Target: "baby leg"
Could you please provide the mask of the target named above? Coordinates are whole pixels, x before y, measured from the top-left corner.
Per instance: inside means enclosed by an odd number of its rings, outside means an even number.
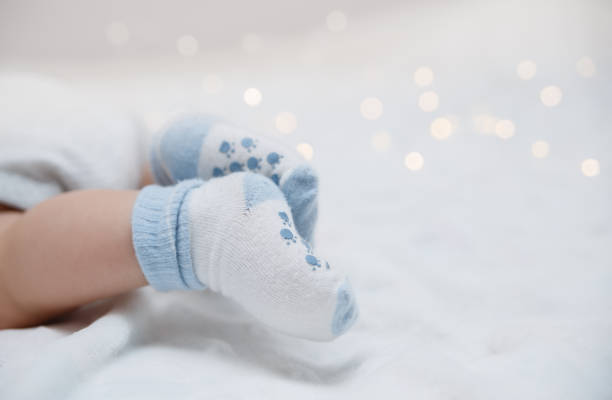
[[[252,173],[237,173],[205,183],[198,179],[184,181],[169,187],[149,186],[140,191],[95,190],[70,192],[50,199],[22,214],[9,214],[6,228],[0,230],[0,328],[19,327],[36,324],[83,304],[122,293],[149,283],[157,290],[202,290],[207,288],[233,299],[263,323],[278,330],[295,336],[317,340],[330,340],[350,329],[358,314],[353,293],[345,274],[314,254],[308,242],[300,238],[283,193],[270,179]]]
[[[136,258],[132,245],[131,214],[138,191],[98,190],[69,192],[52,198],[25,212],[0,212],[0,328],[22,327],[41,323],[57,315],[89,302],[119,294],[147,284]]]

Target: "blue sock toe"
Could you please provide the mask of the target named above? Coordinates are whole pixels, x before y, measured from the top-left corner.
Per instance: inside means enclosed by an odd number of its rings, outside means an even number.
[[[290,175],[282,184],[281,189],[284,194],[291,209],[297,231],[303,237],[311,243],[318,212],[318,205],[317,201],[318,191],[318,178],[315,171],[309,165],[301,165],[293,170]]]
[[[332,332],[336,337],[346,332],[355,322],[358,316],[358,309],[353,291],[348,279],[339,287],[337,298],[337,303],[332,322]]]

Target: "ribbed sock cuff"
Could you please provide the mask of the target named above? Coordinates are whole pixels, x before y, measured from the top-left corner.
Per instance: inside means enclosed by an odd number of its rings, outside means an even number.
[[[132,234],[133,246],[140,266],[148,282],[156,289],[161,291],[194,289],[199,290],[205,289],[204,285],[197,279],[192,264],[187,200],[192,189],[202,185],[203,181],[195,179],[180,182],[176,186],[164,187],[154,185],[148,186],[142,189],[134,205],[132,216]]]

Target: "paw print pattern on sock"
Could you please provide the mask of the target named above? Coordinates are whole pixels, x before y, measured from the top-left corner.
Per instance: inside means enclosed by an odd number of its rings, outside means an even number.
[[[283,157],[284,156],[280,154],[275,152],[270,152],[272,153],[269,153],[266,159],[269,164],[274,168],[278,165]]]
[[[256,140],[249,137],[246,137],[241,140],[241,145],[250,153],[252,150],[253,149],[257,147],[257,142]]]
[[[261,158],[251,157],[247,160],[247,167],[250,171],[254,171],[254,172],[261,169],[261,165],[260,164],[262,160]]]
[[[280,229],[280,237],[285,240],[287,245],[294,243],[296,243],[297,239],[297,235],[293,233],[292,229],[285,228]],[[278,214],[284,226],[291,228],[292,226],[288,214],[284,211],[279,211]]]
[[[234,172],[239,172],[244,170],[244,164],[234,161],[229,166],[229,171],[233,173]]]
[[[317,269],[315,268],[321,268],[321,261],[316,257],[310,254],[307,254],[305,257],[306,262],[311,265],[313,266],[312,269],[313,271]]]
[[[280,232],[281,237],[285,240],[287,245],[289,245],[293,243],[296,243],[296,238],[292,231],[290,229],[284,228],[283,227]]]
[[[285,225],[291,227],[292,227],[292,225],[286,212],[282,211],[281,210],[278,214],[282,221],[283,221],[283,225]],[[303,242],[304,242],[303,238],[302,241]]]
[[[295,243],[298,236],[291,230],[292,226],[289,216],[285,211],[279,211],[278,214],[283,224],[287,228],[282,228],[280,231],[280,235],[284,241],[285,240],[287,245]],[[318,258],[312,254],[312,247],[308,241],[300,237],[300,241],[304,247],[306,251],[305,259],[306,263],[312,267],[312,271],[322,268],[322,260]],[[326,269],[330,269],[329,264],[325,262]]]
[[[213,169],[212,176],[215,177],[220,177],[225,175],[225,172],[226,168],[224,167],[225,168],[214,167]]]
[[[227,141],[223,141],[220,146],[218,151],[224,154],[229,158],[231,157],[231,154],[235,153],[235,145],[233,142],[231,143]]]
[[[321,263],[322,261],[312,254],[312,248],[309,242],[302,238],[301,241],[305,248],[307,253],[305,257],[305,261],[310,265],[312,266],[312,270],[314,271],[318,268],[322,268],[322,264]],[[326,269],[330,269],[329,263],[325,262]]]
[[[301,239],[301,243],[303,244],[305,248],[307,253],[305,257],[305,261],[310,265],[312,266],[312,270],[314,271],[318,268],[322,268],[321,260],[316,257],[312,254],[312,248],[309,242],[303,239]],[[328,270],[329,268],[329,264],[325,261],[326,267]]]

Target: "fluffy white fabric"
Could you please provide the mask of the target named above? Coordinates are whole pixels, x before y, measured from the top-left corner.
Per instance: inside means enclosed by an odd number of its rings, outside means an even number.
[[[0,202],[22,209],[27,209],[48,198],[68,190],[98,188],[129,189],[138,187],[144,159],[146,137],[136,120],[125,113],[82,95],[55,80],[32,75],[16,74],[2,74],[0,81]]]
[[[67,73],[95,97],[104,96],[142,110],[155,127],[180,106],[196,104],[199,109],[224,115],[242,125],[274,132],[274,118],[281,110],[296,114],[298,130],[284,137],[289,143],[307,142],[315,148],[313,161],[321,176],[321,216],[316,240],[330,263],[347,266],[360,304],[360,319],[349,333],[331,343],[309,343],[270,332],[219,296],[209,293],[162,294],[147,290],[52,325],[25,330],[0,332],[0,390],[30,391],[37,398],[108,399],[347,399],[515,400],[520,399],[606,400],[612,398],[612,271],[610,267],[612,235],[610,139],[610,5],[606,2],[575,2],[560,4],[525,2],[402,2],[402,6],[361,25],[351,13],[347,31],[337,36],[323,32],[278,45],[283,52],[275,58],[273,37],[264,36],[264,49],[243,72],[244,55],[203,54],[203,64],[186,73],[183,61],[154,69],[148,60],[125,69],[125,80],[116,80],[116,74],[67,66]],[[507,140],[478,132],[473,117],[483,114],[515,120],[515,136]],[[428,133],[432,120],[445,115],[458,124],[448,140],[439,142]],[[374,122],[360,116],[360,102],[368,96],[377,96],[385,106],[382,117]],[[540,103],[539,90],[550,84],[560,85],[564,95],[560,106],[551,109]],[[218,95],[202,95],[203,73],[217,73],[226,85]],[[434,89],[440,98],[439,110],[428,114],[417,107],[420,93]],[[575,63],[583,54],[592,57],[598,67],[596,77],[587,80],[576,72]],[[420,65],[429,66],[435,73],[434,87],[417,88],[412,75]],[[536,78],[524,82],[516,76],[516,65],[525,57],[537,62]],[[601,174],[591,179],[581,174],[580,162],[588,156],[601,160]],[[245,106],[240,94],[256,84],[265,98],[255,109]],[[402,163],[409,151],[419,151],[426,161],[422,170],[411,173]],[[392,140],[386,152],[376,152],[370,145],[374,133],[386,129]],[[536,139],[550,142],[550,155],[544,159],[533,158],[529,148]],[[301,51],[313,56],[301,67]],[[372,3],[372,14],[384,6]]]

